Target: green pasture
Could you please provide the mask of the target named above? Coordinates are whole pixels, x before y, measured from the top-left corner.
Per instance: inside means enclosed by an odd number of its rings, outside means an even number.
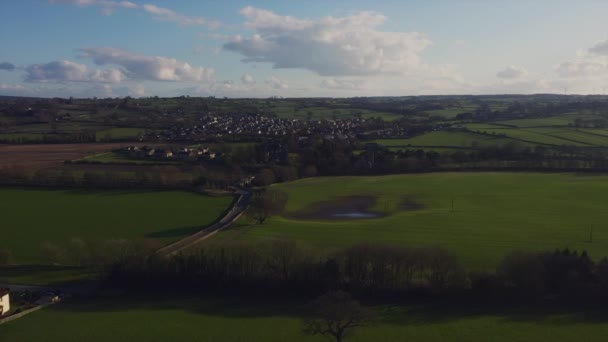
[[[477,146],[481,147],[486,146],[491,146],[502,145],[514,141],[507,138],[496,136],[497,137],[475,134],[470,132],[454,131],[435,131],[421,135],[406,139],[381,139],[374,141],[377,143],[389,147],[402,147],[403,149],[407,149],[408,145],[415,146],[451,147],[456,147],[469,148],[473,146]]]
[[[142,135],[146,132],[146,128],[126,128],[111,128],[99,131],[96,132],[96,137],[97,141],[111,140],[126,139],[134,139]]]
[[[465,107],[467,108],[459,107],[453,107],[449,108],[440,109],[432,110],[427,110],[423,112],[430,114],[428,115],[434,116],[436,115],[441,116],[447,119],[451,119],[455,118],[458,114],[463,113],[474,111],[478,107]]]
[[[153,298],[113,297],[82,300],[72,300],[47,308],[1,326],[0,342],[19,341],[91,341],[233,341],[307,341],[311,342],[331,341],[325,338],[302,334],[302,314],[306,303],[297,301],[280,302],[237,298],[198,298],[168,299],[165,294],[160,293]],[[346,341],[358,342],[367,341],[510,341],[604,341],[608,333],[605,314],[592,312],[564,311],[537,312],[532,309],[486,310],[467,303],[459,307],[455,305],[432,307],[407,306],[373,307],[378,315],[376,325],[357,329]]]
[[[441,246],[456,254],[469,269],[493,269],[504,255],[514,250],[552,250],[559,248],[586,250],[597,259],[608,255],[608,210],[604,207],[608,197],[608,175],[521,173],[436,173],[434,174],[377,176],[371,177],[336,177],[312,178],[272,186],[288,195],[287,207],[282,215],[272,217],[263,225],[249,225],[245,219],[239,225],[219,233],[211,240],[217,243],[232,241],[257,241],[275,238],[288,238],[325,251],[364,242],[378,242],[411,246]],[[341,221],[296,219],[292,214],[305,212],[318,202],[350,195],[374,195],[377,199],[372,210],[388,215],[383,218]],[[403,209],[402,205],[406,199],[419,205],[417,209]],[[591,243],[590,236],[592,230],[594,235]]]
[[[113,191],[57,190],[39,190],[16,188],[0,188],[0,209],[2,232],[0,247],[10,249],[18,263],[32,263],[41,262],[41,246],[44,242],[65,243],[74,237],[88,240],[122,238],[152,238],[164,243],[169,243],[194,232],[212,222],[223,213],[232,201],[232,197],[210,197],[192,193],[173,191],[162,192],[129,190]]]
[[[543,127],[541,128],[527,128],[523,129],[517,128],[495,129],[485,129],[483,132],[500,135],[504,134],[507,137],[524,141],[535,144],[550,145],[555,145],[559,146],[564,145],[580,147],[598,146],[604,146],[608,141],[604,138],[586,134],[583,132],[577,132],[571,129],[565,128],[559,128]]]

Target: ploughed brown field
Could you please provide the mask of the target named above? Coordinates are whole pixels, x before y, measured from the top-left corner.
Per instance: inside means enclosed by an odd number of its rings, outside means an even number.
[[[123,143],[98,143],[76,144],[44,144],[22,145],[0,145],[0,169],[11,168],[39,169],[61,164],[66,160],[71,160],[109,151],[119,148],[135,144],[122,142]]]

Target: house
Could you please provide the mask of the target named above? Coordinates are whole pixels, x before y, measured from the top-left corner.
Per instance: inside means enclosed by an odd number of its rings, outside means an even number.
[[[0,289],[0,316],[2,316],[6,314],[10,311],[10,301],[9,290],[7,289]]]

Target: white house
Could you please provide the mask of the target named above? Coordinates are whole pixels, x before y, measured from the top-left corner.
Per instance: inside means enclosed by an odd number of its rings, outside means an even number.
[[[10,309],[10,304],[9,291],[6,289],[0,289],[0,316],[7,314]]]

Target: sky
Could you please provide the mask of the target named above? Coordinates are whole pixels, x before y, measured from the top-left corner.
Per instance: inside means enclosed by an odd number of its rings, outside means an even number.
[[[327,97],[477,94],[532,94],[537,93],[604,94],[608,87],[608,1],[600,0],[512,0],[508,1],[478,0],[374,1],[354,0],[252,1],[230,0],[0,0],[0,95],[55,97],[193,96],[240,97]]]

